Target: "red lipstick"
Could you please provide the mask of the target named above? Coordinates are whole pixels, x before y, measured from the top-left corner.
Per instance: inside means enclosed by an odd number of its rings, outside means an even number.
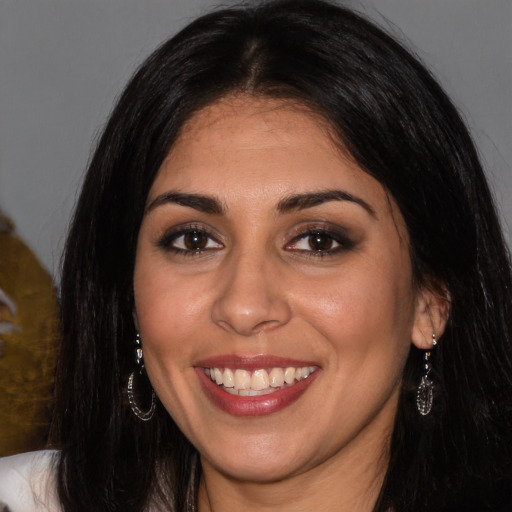
[[[288,387],[274,391],[268,394],[256,396],[241,396],[226,392],[223,387],[216,384],[204,371],[208,368],[224,368],[253,370],[276,367],[301,367],[316,366],[314,362],[309,362],[271,356],[240,357],[236,356],[218,356],[200,361],[195,364],[195,370],[208,398],[218,407],[225,412],[234,416],[258,416],[271,414],[282,410],[298,400],[314,381],[320,373],[319,369],[315,371],[308,377]]]

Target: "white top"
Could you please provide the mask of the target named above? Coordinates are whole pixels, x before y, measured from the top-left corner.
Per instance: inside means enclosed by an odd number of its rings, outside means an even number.
[[[56,496],[53,474],[53,462],[58,452],[50,450],[31,452],[8,457],[0,458],[0,510],[8,512],[59,512],[60,508]]]

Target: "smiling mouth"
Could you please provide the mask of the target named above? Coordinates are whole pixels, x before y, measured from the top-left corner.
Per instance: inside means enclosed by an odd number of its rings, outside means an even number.
[[[251,371],[243,369],[220,368],[214,367],[204,369],[205,374],[222,389],[231,395],[244,396],[248,397],[265,395],[269,394],[292,387],[299,382],[309,378],[319,367],[314,366],[306,367],[276,367]]]

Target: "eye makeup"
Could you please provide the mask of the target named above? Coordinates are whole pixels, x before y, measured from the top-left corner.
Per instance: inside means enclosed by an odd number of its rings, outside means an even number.
[[[336,256],[355,247],[356,243],[348,230],[338,225],[322,221],[316,222],[303,223],[295,227],[287,237],[290,240],[281,247],[284,251],[293,253],[301,257],[323,258]],[[167,253],[187,257],[198,256],[224,249],[225,245],[219,240],[221,236],[213,229],[202,223],[193,222],[178,225],[167,230],[157,239],[156,246]]]
[[[323,223],[310,223],[300,226],[294,230],[293,239],[284,246],[285,250],[293,251],[302,256],[323,258],[337,255],[345,251],[353,249],[355,245],[354,241],[345,229],[340,226],[329,223],[321,222]]]
[[[171,252],[177,255],[188,256],[196,256],[209,251],[222,249],[224,246],[203,224],[185,224],[167,230],[157,241],[157,246],[167,252]]]

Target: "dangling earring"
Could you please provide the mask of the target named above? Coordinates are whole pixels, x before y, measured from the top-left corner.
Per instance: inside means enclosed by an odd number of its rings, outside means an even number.
[[[156,396],[147,376],[144,377],[144,372],[145,368],[143,362],[143,357],[140,336],[137,332],[135,342],[136,346],[135,351],[135,355],[137,368],[131,373],[128,382],[127,393],[128,391],[128,399],[132,412],[141,420],[145,422],[153,418],[156,408]],[[140,389],[143,380],[146,381],[145,387],[149,386],[151,393],[151,405],[147,411],[142,411],[136,402],[134,394],[134,380],[136,379],[140,380],[136,387]]]
[[[434,386],[433,382],[430,378],[430,375],[432,368],[430,361],[431,354],[431,350],[425,350],[423,356],[423,370],[421,379],[417,389],[416,404],[418,412],[423,416],[425,416],[429,414],[432,408],[433,400],[433,390]],[[432,341],[433,349],[437,344],[436,336],[433,332],[432,337]]]

